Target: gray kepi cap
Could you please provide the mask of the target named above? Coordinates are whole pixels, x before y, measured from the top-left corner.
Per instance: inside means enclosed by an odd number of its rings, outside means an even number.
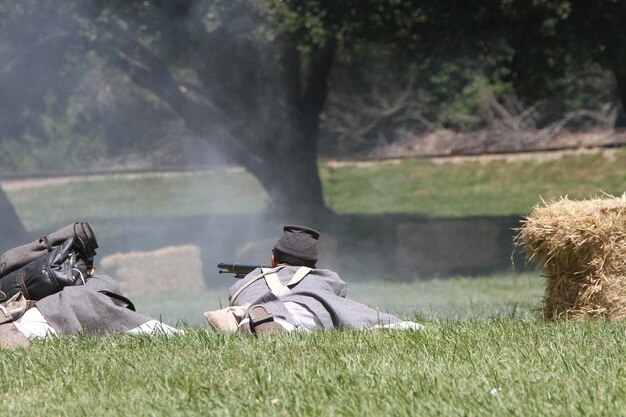
[[[286,262],[297,265],[297,261],[304,261],[303,264],[308,265],[315,265],[318,259],[318,240],[320,236],[319,232],[313,229],[304,226],[292,225],[283,226],[284,233],[275,244],[274,249]]]

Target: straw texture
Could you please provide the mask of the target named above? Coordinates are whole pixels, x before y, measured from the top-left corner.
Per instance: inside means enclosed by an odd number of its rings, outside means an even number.
[[[545,269],[547,280],[543,306],[544,314],[547,319],[601,317],[612,319],[626,318],[626,194],[620,197],[607,196],[581,201],[573,201],[565,198],[535,207],[530,215],[526,217],[516,237],[516,244],[523,246],[527,259],[536,263]]]

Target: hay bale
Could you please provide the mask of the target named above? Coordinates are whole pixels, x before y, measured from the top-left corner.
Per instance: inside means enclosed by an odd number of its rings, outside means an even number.
[[[558,201],[535,207],[531,214],[525,219],[515,241],[523,246],[527,259],[545,268],[547,281],[543,308],[546,319],[602,317],[610,319],[626,318],[626,194],[620,197],[607,196],[600,198],[578,201],[573,201],[563,198]]]
[[[98,267],[98,273],[113,276],[118,282],[123,292],[130,294],[167,294],[181,289],[192,290],[204,290],[205,286],[202,274],[202,263],[200,257],[200,249],[194,245],[184,245],[180,246],[171,246],[151,251],[139,252],[116,253],[102,258]]]

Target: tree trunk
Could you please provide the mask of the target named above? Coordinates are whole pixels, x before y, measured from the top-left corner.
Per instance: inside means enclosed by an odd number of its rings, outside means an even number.
[[[272,200],[274,213],[286,222],[298,222],[322,227],[332,214],[325,204],[318,166],[318,146],[319,118],[327,98],[328,90],[327,82],[333,63],[337,44],[332,38],[324,45],[313,49],[309,55],[307,71],[303,71],[301,64],[303,58],[298,51],[296,39],[284,38],[282,42],[281,62],[285,91],[285,107],[276,106],[276,118],[280,121],[280,114],[285,116],[281,124],[274,129],[279,135],[274,138],[267,138],[262,142],[273,146],[261,149],[261,163],[247,165],[248,169],[260,180]]]
[[[184,91],[163,61],[150,50],[133,38],[116,36],[113,40],[99,46],[106,54],[111,63],[121,69],[138,85],[154,93],[180,115],[189,130],[210,140],[226,160],[240,164],[259,180],[270,196],[273,212],[286,221],[318,223],[330,213],[324,202],[317,164],[317,139],[320,115],[327,96],[327,79],[333,62],[336,46],[333,40],[321,47],[313,49],[308,60],[307,71],[301,71],[302,61],[296,39],[279,38],[268,51],[281,57],[279,66],[272,60],[259,62],[270,75],[264,84],[256,87],[259,98],[265,100],[262,111],[237,103],[231,106],[219,106],[223,101],[212,96],[210,87],[198,88],[199,97]],[[238,97],[236,89],[227,97],[233,101]],[[225,62],[237,57],[225,56]]]
[[[317,156],[316,137],[311,137],[312,133],[296,132],[287,140],[276,139],[286,145],[275,149],[264,157],[262,162],[244,165],[252,174],[257,177],[269,195],[272,213],[286,223],[300,223],[320,225],[326,221],[331,212],[325,205],[317,162]]]
[[[21,222],[13,205],[7,196],[4,190],[0,186],[0,253],[23,243],[22,241],[26,236],[26,231]]]
[[[626,69],[620,68],[614,70],[614,74],[621,103],[620,109],[618,110],[618,114],[616,119],[614,128],[617,130],[619,129],[621,130],[626,129]]]

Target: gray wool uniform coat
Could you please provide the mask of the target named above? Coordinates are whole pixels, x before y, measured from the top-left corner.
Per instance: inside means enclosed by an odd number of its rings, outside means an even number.
[[[148,316],[134,311],[128,308],[124,300],[117,297],[122,294],[116,281],[112,277],[101,275],[92,276],[84,285],[64,287],[63,290],[39,300],[36,305],[45,319],[55,330],[59,334],[86,334],[90,335],[114,332],[123,332],[137,327],[152,319]]]
[[[299,282],[293,286],[288,294],[278,296],[273,293],[265,280],[261,269],[256,269],[233,285],[229,291],[229,302],[231,306],[241,306],[249,303],[251,308],[257,305],[262,305],[275,317],[286,321],[296,326],[298,325],[283,304],[288,301],[297,303],[306,307],[320,320],[324,329],[344,328],[363,329],[378,325],[398,323],[402,320],[391,314],[380,312],[356,301],[346,298],[347,285],[335,272],[324,269],[313,269]],[[286,285],[291,279],[299,268],[293,266],[275,267],[281,284]]]

